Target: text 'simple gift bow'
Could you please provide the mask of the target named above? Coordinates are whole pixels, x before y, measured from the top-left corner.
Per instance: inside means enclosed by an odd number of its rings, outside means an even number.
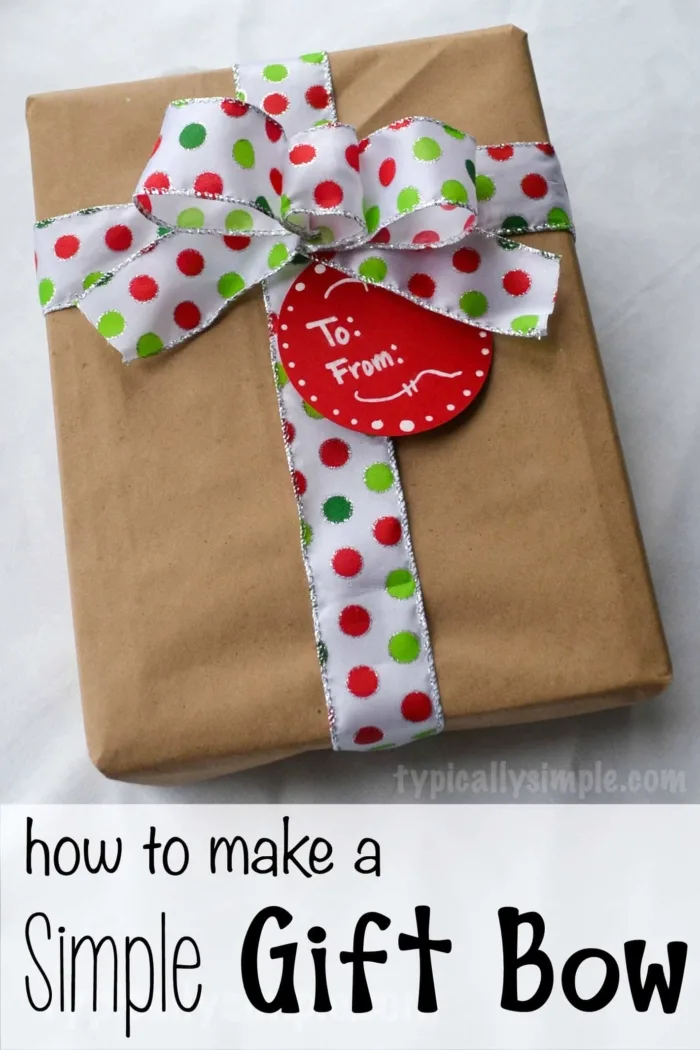
[[[388,747],[439,731],[443,725],[437,677],[391,436],[421,433],[461,413],[482,390],[492,360],[492,332],[540,338],[555,304],[559,257],[515,242],[508,235],[550,229],[571,229],[569,200],[557,158],[549,143],[517,143],[478,147],[471,136],[434,118],[410,116],[359,139],[354,127],[337,121],[327,55],[317,53],[284,62],[236,68],[236,97],[179,100],[168,105],[161,133],[129,204],[94,207],[36,223],[35,239],[40,301],[46,313],[75,305],[126,360],[155,355],[201,333],[244,292],[260,284],[265,298],[285,445],[297,499],[317,644],[333,747],[361,750]]]

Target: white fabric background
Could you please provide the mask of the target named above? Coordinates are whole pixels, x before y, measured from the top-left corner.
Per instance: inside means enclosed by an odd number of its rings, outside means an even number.
[[[593,768],[596,761],[619,771],[674,768],[686,772],[686,801],[700,801],[698,686],[700,682],[700,349],[698,345],[700,258],[697,184],[700,173],[699,89],[700,7],[689,0],[477,0],[256,0],[113,0],[0,0],[1,123],[0,420],[0,799],[5,802],[198,801],[412,801],[412,791],[398,792],[394,773],[400,761],[415,768],[476,770],[501,759],[518,768]],[[402,752],[304,756],[264,769],[188,788],[156,789],[107,782],[88,762],[83,738],[64,549],[44,322],[36,303],[31,244],[33,208],[23,99],[30,93],[141,78],[325,48],[332,50],[510,22],[527,29],[551,134],[563,162],[579,233],[578,248],[655,581],[675,663],[676,682],[664,698],[628,711],[505,730],[449,735]],[[642,790],[633,796],[590,795],[588,801],[681,801],[680,797]],[[503,796],[442,794],[442,801],[508,801]],[[554,801],[553,795],[529,796],[522,801]]]

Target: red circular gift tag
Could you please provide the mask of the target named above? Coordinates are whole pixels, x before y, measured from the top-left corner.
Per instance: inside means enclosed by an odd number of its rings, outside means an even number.
[[[492,334],[423,308],[379,286],[369,285],[319,262],[308,265],[289,289],[280,312],[278,340],[281,359],[290,380],[306,402],[325,417],[349,429],[381,436],[409,436],[440,426],[463,411],[474,401],[486,381],[492,358]]]

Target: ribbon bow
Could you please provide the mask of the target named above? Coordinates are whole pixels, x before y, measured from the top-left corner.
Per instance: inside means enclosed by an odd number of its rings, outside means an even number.
[[[559,271],[559,257],[506,239],[507,233],[570,227],[567,193],[554,151],[547,143],[519,143],[478,148],[472,136],[431,118],[410,116],[360,139],[348,124],[325,120],[311,128],[288,136],[280,123],[258,107],[234,98],[176,100],[168,106],[159,139],[129,204],[86,209],[35,224],[40,301],[46,313],[75,304],[127,361],[175,346],[209,326],[236,298],[295,261],[305,262],[321,253],[338,269],[365,282],[377,284],[424,307],[487,330],[522,336],[543,336],[555,300]]]

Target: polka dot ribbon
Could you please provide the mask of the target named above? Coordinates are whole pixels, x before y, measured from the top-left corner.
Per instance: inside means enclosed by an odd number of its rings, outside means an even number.
[[[393,445],[387,438],[352,432],[323,417],[289,382],[279,352],[285,297],[304,269],[330,261],[334,268],[478,328],[520,336],[543,336],[557,290],[559,257],[512,242],[506,235],[548,229],[572,229],[567,192],[553,148],[547,143],[518,143],[480,147],[464,132],[431,118],[409,117],[363,138],[337,120],[327,56],[322,51],[284,62],[235,68],[235,98],[180,100],[169,105],[160,135],[130,204],[93,207],[36,223],[35,234],[39,297],[45,313],[76,305],[126,360],[152,356],[199,333],[248,288],[261,284],[269,320],[270,346],[287,457],[299,513],[302,553],[309,584],[315,634],[333,748],[375,751],[439,732],[444,722],[425,611]]]
[[[487,330],[522,336],[543,336],[555,299],[559,268],[558,257],[516,243],[504,235],[542,229],[571,229],[568,198],[556,155],[547,143],[518,143],[479,148],[467,134],[432,118],[410,117],[363,137],[331,116],[331,90],[324,59],[320,64],[296,61],[259,67],[284,78],[276,82],[261,75],[247,98],[184,99],[169,104],[159,137],[129,205],[90,208],[37,223],[35,239],[40,300],[45,312],[76,305],[127,360],[175,346],[208,326],[241,294],[289,264],[294,256],[333,252],[333,267],[369,283],[375,283],[431,309]]]

